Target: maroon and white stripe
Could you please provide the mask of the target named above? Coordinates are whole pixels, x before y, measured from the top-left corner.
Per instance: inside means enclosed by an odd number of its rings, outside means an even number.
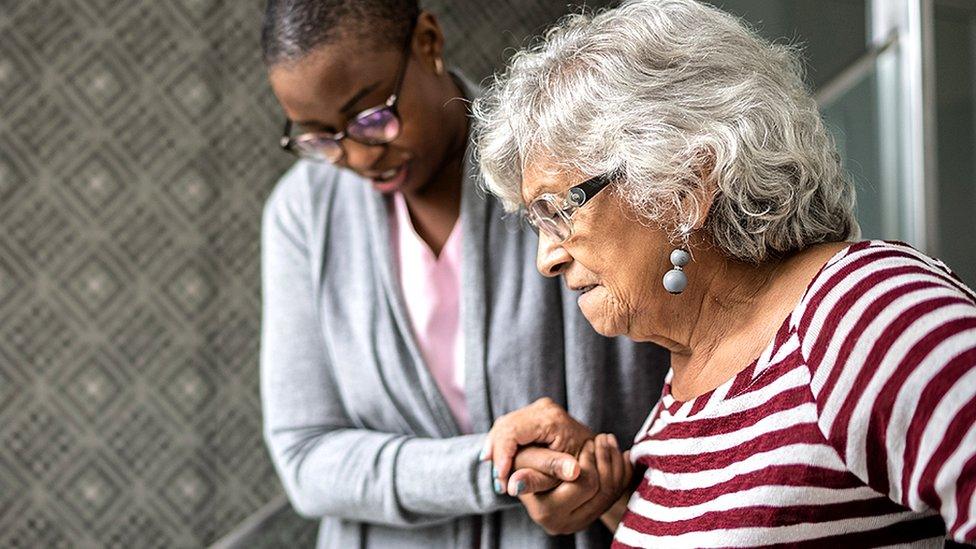
[[[615,547],[695,547],[820,546],[831,542],[841,546],[911,545],[918,547],[942,547],[946,536],[967,543],[976,542],[976,343],[976,295],[940,263],[903,244],[874,241],[854,244],[831,259],[813,280],[803,298],[757,361],[722,386],[689,402],[678,402],[670,395],[670,374],[663,395],[635,440],[631,458],[647,470],[615,535]]]

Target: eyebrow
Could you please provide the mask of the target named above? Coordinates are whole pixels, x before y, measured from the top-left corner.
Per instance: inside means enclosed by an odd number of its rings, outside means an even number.
[[[360,101],[380,86],[381,82],[377,81],[370,84],[362,88],[356,93],[340,107],[340,113],[347,115],[351,114],[352,109]],[[335,129],[331,126],[314,120],[303,120],[301,121],[292,121],[296,124],[305,127],[313,127],[331,130]]]
[[[350,114],[350,112],[357,103],[370,93],[379,87],[382,82],[374,82],[366,86],[361,89],[355,94],[344,104],[340,108],[340,112],[344,114]]]
[[[553,181],[549,180],[541,185],[536,194],[532,198],[532,199],[526,202],[523,200],[525,206],[529,205],[540,197],[545,194],[558,194],[561,192],[568,190],[568,188],[563,190],[557,190]]]

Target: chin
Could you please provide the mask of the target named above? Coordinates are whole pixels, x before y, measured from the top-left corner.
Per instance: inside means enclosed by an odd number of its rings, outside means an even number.
[[[607,323],[596,320],[590,320],[590,323],[595,332],[605,337],[615,337],[622,334],[621,331],[614,329],[611,323]]]
[[[606,337],[615,337],[621,335],[625,335],[626,331],[623,327],[623,323],[618,321],[613,315],[608,314],[606,310],[594,311],[590,311],[585,308],[581,307],[581,312],[590,324],[593,329],[599,334]]]

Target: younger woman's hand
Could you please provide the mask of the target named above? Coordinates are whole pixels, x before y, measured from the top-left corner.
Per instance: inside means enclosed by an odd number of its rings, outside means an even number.
[[[533,445],[541,445],[555,451],[569,454],[573,456],[578,455],[586,441],[590,440],[595,436],[590,429],[573,418],[564,409],[549,398],[542,398],[530,405],[505,415],[497,419],[488,434],[481,458],[485,460],[489,459],[493,461],[495,475],[502,487],[508,487],[510,474],[512,470],[512,461],[520,446]],[[579,474],[579,464],[564,459],[563,466],[557,477],[563,480],[575,480]]]
[[[631,464],[620,451],[615,437],[611,434],[601,434],[591,441],[586,442],[579,458],[581,472],[576,481],[564,482],[547,493],[523,495],[519,497],[532,519],[551,535],[568,534],[583,530],[604,514],[610,520],[614,530],[619,519],[613,511],[614,505],[629,491],[633,470]]]

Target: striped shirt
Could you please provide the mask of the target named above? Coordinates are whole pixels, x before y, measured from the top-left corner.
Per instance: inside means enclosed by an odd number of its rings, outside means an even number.
[[[616,533],[614,547],[628,547],[885,546],[942,547],[946,537],[971,544],[976,540],[976,314],[976,295],[942,264],[901,243],[872,241],[857,243],[839,252],[817,273],[801,299],[759,358],[723,385],[686,403],[677,401],[670,395],[670,373],[661,399],[637,435],[631,457],[646,472]]]

